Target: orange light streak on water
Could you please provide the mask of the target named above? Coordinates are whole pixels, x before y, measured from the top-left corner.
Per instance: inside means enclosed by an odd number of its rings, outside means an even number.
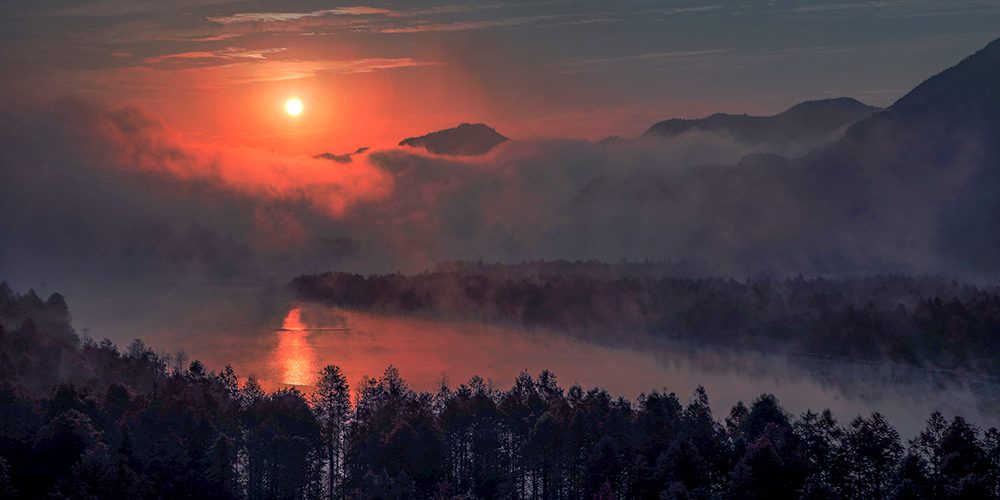
[[[293,308],[283,322],[283,331],[274,332],[278,335],[278,343],[275,355],[278,371],[283,377],[282,383],[296,385],[308,385],[313,382],[314,374],[314,355],[313,350],[307,339],[309,332],[305,331],[306,327],[301,320],[301,312],[299,308]]]

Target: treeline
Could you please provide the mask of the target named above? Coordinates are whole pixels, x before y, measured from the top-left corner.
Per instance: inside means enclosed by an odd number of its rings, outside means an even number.
[[[148,393],[114,382],[103,392],[61,384],[47,398],[31,399],[8,383],[0,383],[0,494],[3,498],[134,499],[530,499],[534,500],[683,499],[1000,499],[1000,435],[995,428],[984,432],[957,416],[951,422],[933,413],[924,432],[904,445],[895,429],[878,412],[841,425],[829,411],[791,416],[772,395],[761,395],[748,406],[738,403],[723,420],[715,417],[701,388],[686,404],[673,394],[654,391],[633,402],[613,398],[605,391],[574,386],[564,391],[548,371],[534,378],[523,372],[509,390],[497,390],[476,377],[452,390],[444,385],[436,393],[412,392],[391,365],[380,378],[361,380],[353,405],[339,368],[324,368],[316,391],[309,397],[292,388],[265,394],[252,377],[240,387],[230,368],[219,374],[206,373],[196,360],[183,373],[148,372],[156,382]],[[127,354],[117,356],[129,363],[145,363]]]
[[[938,277],[887,275],[841,279],[803,278],[749,280],[614,276],[609,265],[596,263],[552,264],[554,269],[575,269],[581,272],[525,275],[522,271],[536,267],[463,264],[453,263],[438,271],[409,276],[397,274],[364,276],[340,272],[298,276],[287,287],[299,299],[343,307],[384,312],[428,314],[441,317],[468,318],[527,327],[540,327],[598,339],[609,334],[644,332],[678,341],[707,345],[835,356],[863,360],[889,360],[921,367],[949,369],[961,368],[994,376],[1000,375],[1000,288],[964,285]]]
[[[187,365],[182,356],[155,355],[140,341],[133,342],[123,356],[112,342],[106,338],[99,344],[87,336],[82,342],[72,326],[70,313],[64,297],[56,292],[43,302],[32,289],[23,295],[15,293],[5,282],[0,282],[0,380],[13,383],[30,396],[48,395],[52,387],[69,380],[102,392],[114,381],[124,383],[138,390],[149,391],[157,380],[149,374],[171,370],[179,371]]]
[[[445,261],[435,266],[435,272],[488,276],[492,279],[521,278],[528,278],[539,275],[557,275],[580,274],[603,278],[642,278],[652,276],[697,277],[708,275],[711,269],[710,263],[691,260],[671,260],[659,259],[629,260],[624,257],[616,263],[593,260],[584,261],[554,260],[525,261],[509,264],[476,262],[455,260]]]

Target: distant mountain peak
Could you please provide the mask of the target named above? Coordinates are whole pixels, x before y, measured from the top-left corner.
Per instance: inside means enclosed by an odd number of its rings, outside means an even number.
[[[912,114],[920,112],[951,113],[957,111],[954,107],[958,103],[984,108],[991,107],[995,109],[1000,101],[1000,39],[997,39],[982,49],[964,59],[957,64],[927,79],[893,104],[888,110],[903,114]]]
[[[463,123],[456,127],[431,133],[423,136],[404,139],[399,145],[426,149],[430,153],[449,156],[474,156],[486,154],[496,146],[509,140],[494,129],[482,123],[473,124]]]
[[[757,116],[717,113],[702,119],[672,119],[656,123],[642,135],[639,139],[668,139],[693,130],[725,134],[746,145],[769,144],[781,148],[793,143],[810,142],[826,138],[838,130],[871,116],[881,109],[847,97],[834,98],[802,102],[774,116]]]
[[[837,97],[833,98],[805,101],[795,105],[780,114],[799,112],[809,110],[822,109],[834,107],[872,111],[879,109],[873,106],[868,105],[851,97]]]

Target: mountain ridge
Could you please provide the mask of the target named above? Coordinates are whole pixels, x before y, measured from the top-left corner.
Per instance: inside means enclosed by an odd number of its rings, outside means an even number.
[[[793,143],[819,140],[843,128],[866,118],[881,110],[848,97],[835,98],[802,102],[778,114],[769,116],[758,116],[717,113],[698,119],[670,119],[655,123],[636,140],[669,139],[693,130],[729,135],[745,145],[769,144],[781,148]]]

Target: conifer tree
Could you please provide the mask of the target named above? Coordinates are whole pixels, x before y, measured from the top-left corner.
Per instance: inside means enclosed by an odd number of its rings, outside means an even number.
[[[350,417],[351,407],[349,388],[348,384],[339,367],[334,365],[328,365],[321,371],[311,402],[320,425],[326,459],[328,463],[327,483],[329,499],[337,498],[342,475],[342,464],[347,424]]]

